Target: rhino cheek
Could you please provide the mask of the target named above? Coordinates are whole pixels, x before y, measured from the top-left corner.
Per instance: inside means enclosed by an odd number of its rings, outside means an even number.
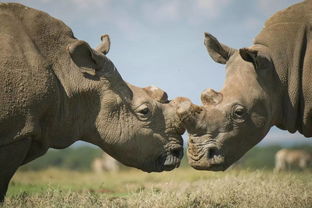
[[[149,163],[153,165],[151,160],[155,158],[153,154],[155,150],[153,152],[153,145],[157,149],[159,149],[159,144],[154,140],[150,129],[146,128],[141,128],[135,120],[134,116],[128,113],[118,114],[120,116],[110,114],[110,115],[103,112],[97,123],[97,129],[100,135],[101,139],[97,142],[102,149],[124,164],[130,166],[142,169],[146,168],[147,164]],[[109,120],[106,118],[110,118]]]
[[[222,149],[224,153],[225,159],[225,165],[228,167],[237,161],[245,154],[254,146],[259,142],[261,141],[265,134],[263,134],[263,128],[254,128],[254,126],[253,125],[249,125],[242,129],[237,129],[234,134],[230,135],[230,133],[227,138],[224,139],[224,142],[222,146]]]
[[[132,138],[127,142],[121,145],[119,145],[119,149],[115,148],[114,152],[117,159],[120,158],[120,161],[126,165],[138,168],[144,171],[150,172],[153,171],[157,171],[157,167],[156,161],[159,156],[159,150],[161,149],[162,145],[158,144],[160,143],[152,137],[148,137],[141,135],[137,135],[137,136]]]

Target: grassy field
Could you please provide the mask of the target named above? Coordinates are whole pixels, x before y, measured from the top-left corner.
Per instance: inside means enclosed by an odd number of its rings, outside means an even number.
[[[147,174],[134,169],[117,173],[97,175],[89,172],[84,173],[53,169],[45,170],[37,172],[18,172],[14,177],[10,185],[6,200],[2,207],[32,207],[63,207],[151,207],[156,208],[187,207],[218,207],[223,208],[238,207],[242,208],[261,207],[265,208],[276,207],[284,208],[286,207],[297,208],[312,207],[312,181],[310,177],[311,172],[292,172],[275,174],[269,171],[260,171],[232,170],[224,172],[208,172],[198,171],[188,168],[181,168],[171,172]]]

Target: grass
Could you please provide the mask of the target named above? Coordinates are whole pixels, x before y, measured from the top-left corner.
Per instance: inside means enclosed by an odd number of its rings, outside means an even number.
[[[78,172],[52,169],[36,172],[18,172],[14,177],[10,185],[6,200],[2,207],[26,208],[45,207],[143,207],[164,208],[179,207],[183,208],[210,207],[228,208],[237,207],[243,208],[258,207],[270,208],[271,207],[281,208],[290,207],[312,207],[312,181],[310,178],[310,172],[291,172],[275,174],[269,171],[232,170],[224,172],[212,172],[198,171],[188,168],[181,168],[170,172],[149,174],[136,170],[124,171],[116,173],[108,173],[100,175],[86,172]]]

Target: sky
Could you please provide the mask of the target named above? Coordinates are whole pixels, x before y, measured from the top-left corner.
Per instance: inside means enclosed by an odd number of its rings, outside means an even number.
[[[153,85],[164,89],[168,94],[170,99],[179,96],[189,97],[194,104],[200,104],[200,93],[207,88],[218,90],[222,88],[225,76],[224,66],[216,63],[209,57],[203,43],[204,39],[204,32],[208,32],[216,36],[218,40],[234,48],[249,47],[252,43],[253,39],[261,30],[266,19],[277,11],[299,2],[299,0],[163,0],[65,0],[61,1],[51,0],[13,0],[46,12],[52,16],[61,20],[72,29],[76,38],[87,41],[92,47],[96,47],[100,42],[100,35],[109,33],[111,40],[111,47],[108,56],[114,63],[124,80],[132,84],[142,87]],[[312,139],[305,139],[299,134],[291,134],[273,127],[261,144],[287,144],[299,142],[308,144],[312,144]]]

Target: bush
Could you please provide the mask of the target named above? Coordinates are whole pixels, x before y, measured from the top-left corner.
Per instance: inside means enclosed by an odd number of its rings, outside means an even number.
[[[40,170],[52,167],[82,171],[86,171],[90,170],[90,165],[94,158],[100,156],[103,151],[98,148],[87,146],[81,146],[79,147],[71,147],[66,149],[60,150],[51,149],[43,156],[21,167],[20,170],[24,171],[27,170]]]

